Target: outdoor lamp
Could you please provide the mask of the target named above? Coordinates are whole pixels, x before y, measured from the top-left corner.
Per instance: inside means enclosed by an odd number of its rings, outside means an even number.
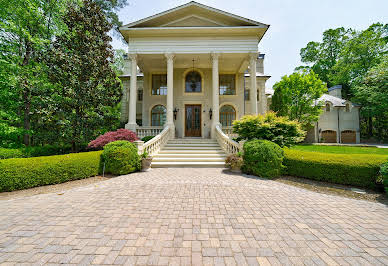
[[[210,121],[212,118],[212,108],[210,108],[209,113]]]
[[[180,110],[175,107],[173,111],[174,119],[175,120],[176,120],[178,111]]]

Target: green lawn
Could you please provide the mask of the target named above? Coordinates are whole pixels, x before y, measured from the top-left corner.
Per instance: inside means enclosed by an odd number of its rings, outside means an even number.
[[[364,147],[339,146],[334,146],[314,145],[296,145],[289,148],[291,149],[305,151],[317,152],[326,153],[347,154],[373,154],[388,155],[388,148]]]

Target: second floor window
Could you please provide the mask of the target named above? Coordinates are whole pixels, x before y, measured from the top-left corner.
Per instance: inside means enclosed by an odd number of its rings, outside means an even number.
[[[167,75],[165,74],[153,74],[152,77],[152,95],[167,95]]]
[[[143,99],[143,89],[139,89],[137,95],[137,99],[138,101],[142,101]]]
[[[233,74],[223,74],[219,76],[219,81],[220,95],[236,95],[235,80],[235,75]]]

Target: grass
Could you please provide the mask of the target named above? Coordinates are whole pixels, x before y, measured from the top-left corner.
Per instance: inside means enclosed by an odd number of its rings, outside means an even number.
[[[388,148],[364,147],[341,146],[335,146],[315,145],[297,145],[290,147],[290,149],[304,151],[317,152],[324,153],[345,154],[371,154],[388,155]]]

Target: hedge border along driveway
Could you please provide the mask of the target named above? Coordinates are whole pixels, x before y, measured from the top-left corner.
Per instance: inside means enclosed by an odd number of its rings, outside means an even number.
[[[97,175],[99,171],[100,157],[102,151],[95,151],[91,152],[87,152],[61,155],[26,158],[22,158],[6,159],[0,160],[0,192],[17,190],[30,188],[38,186],[61,183],[73,180],[81,179]]]
[[[285,157],[283,163],[286,167],[286,174],[293,176],[297,176],[315,180],[347,185],[351,185],[370,188],[374,188],[379,173],[380,167],[383,163],[388,161],[388,155],[366,154],[337,154],[301,151],[288,149],[286,147],[285,152]]]

